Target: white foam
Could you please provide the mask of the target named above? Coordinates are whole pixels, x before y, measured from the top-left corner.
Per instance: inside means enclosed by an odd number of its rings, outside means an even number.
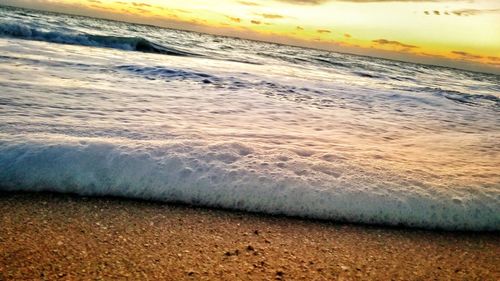
[[[241,143],[223,143],[214,146],[200,143],[180,142],[160,145],[148,142],[132,147],[118,140],[97,140],[47,139],[43,141],[11,140],[0,142],[0,181],[3,190],[39,190],[76,193],[83,195],[110,195],[175,202],[267,213],[355,222],[401,225],[456,230],[499,230],[499,200],[494,192],[481,192],[457,193],[451,198],[449,192],[437,192],[400,186],[394,189],[366,181],[363,187],[354,181],[324,182],[317,185],[306,180],[286,178],[282,173],[276,175],[265,171],[234,166],[238,162],[245,162],[244,158],[254,155],[252,149]]]

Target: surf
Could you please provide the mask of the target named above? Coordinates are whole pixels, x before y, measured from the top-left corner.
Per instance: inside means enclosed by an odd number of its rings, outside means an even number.
[[[8,23],[4,22],[0,24],[0,36],[29,40],[34,40],[54,43],[75,45],[95,47],[111,48],[123,50],[167,55],[178,56],[200,56],[196,54],[160,45],[141,37],[112,36],[58,31],[49,31],[31,27],[21,23]]]
[[[362,192],[347,185],[329,189],[313,186],[304,181],[274,178],[261,172],[235,171],[225,164],[236,164],[239,159],[254,153],[251,148],[236,143],[219,146],[219,153],[196,159],[182,154],[174,143],[159,145],[145,143],[132,145],[116,139],[111,141],[82,138],[47,138],[43,141],[26,140],[8,141],[3,140],[0,144],[0,190],[11,191],[46,191],[77,194],[87,196],[112,196],[196,205],[254,212],[349,222],[454,230],[500,230],[497,201],[479,193],[465,199],[451,198],[435,193],[409,189],[388,194],[369,189]],[[194,152],[204,153],[201,149],[184,142],[183,146]],[[222,163],[214,166],[210,163]]]

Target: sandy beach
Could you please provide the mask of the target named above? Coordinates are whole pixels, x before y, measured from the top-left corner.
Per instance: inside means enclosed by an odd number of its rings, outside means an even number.
[[[237,280],[497,280],[500,276],[500,239],[497,233],[459,233],[343,224],[245,213],[114,198],[91,198],[43,193],[0,193],[0,280]]]

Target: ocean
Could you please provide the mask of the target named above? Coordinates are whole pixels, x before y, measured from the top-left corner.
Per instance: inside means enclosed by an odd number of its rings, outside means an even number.
[[[29,10],[0,7],[0,191],[46,191],[95,196],[115,196],[336,221],[453,230],[500,230],[500,76],[441,67],[416,64],[133,24]]]

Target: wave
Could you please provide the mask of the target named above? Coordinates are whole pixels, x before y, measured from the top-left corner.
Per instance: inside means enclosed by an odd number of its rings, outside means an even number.
[[[248,77],[235,75],[227,76],[222,76],[187,69],[169,68],[162,66],[122,65],[117,65],[116,70],[127,72],[144,78],[148,80],[158,80],[171,81],[175,80],[182,81],[188,81],[202,85],[205,87],[213,87],[221,89],[228,89],[234,91],[244,90],[245,91],[252,90],[253,93],[258,94],[265,95],[266,97],[290,101],[296,103],[307,104],[318,108],[331,107],[335,104],[334,99],[325,98],[325,93],[319,90],[310,89],[310,88],[284,84],[274,81],[252,79]]]
[[[0,36],[12,37],[21,39],[41,41],[64,44],[111,48],[125,50],[168,55],[183,56],[200,56],[196,54],[168,47],[155,43],[141,37],[130,37],[112,36],[77,33],[54,31],[47,31],[35,28],[19,23],[6,23],[4,22],[0,24]]]
[[[437,96],[443,97],[456,103],[471,106],[479,106],[488,107],[496,110],[500,110],[500,98],[493,95],[483,94],[475,94],[465,93],[457,91],[452,90],[448,90],[437,87],[410,87],[410,88],[402,89],[413,92],[422,92],[431,93]]]
[[[325,189],[294,180],[273,177],[262,172],[230,168],[237,162],[252,155],[254,151],[251,147],[235,142],[206,146],[198,142],[166,143],[161,144],[148,142],[132,144],[118,139],[99,140],[68,137],[36,141],[22,138],[0,140],[0,190],[15,191],[47,191],[73,193],[88,196],[115,196],[172,202],[179,202],[197,205],[310,218],[363,223],[393,225],[454,230],[500,230],[498,198],[494,195],[485,191],[472,191],[461,198],[440,192],[431,193],[420,190],[406,190],[384,193],[365,187],[362,192],[351,183],[341,187]]]

